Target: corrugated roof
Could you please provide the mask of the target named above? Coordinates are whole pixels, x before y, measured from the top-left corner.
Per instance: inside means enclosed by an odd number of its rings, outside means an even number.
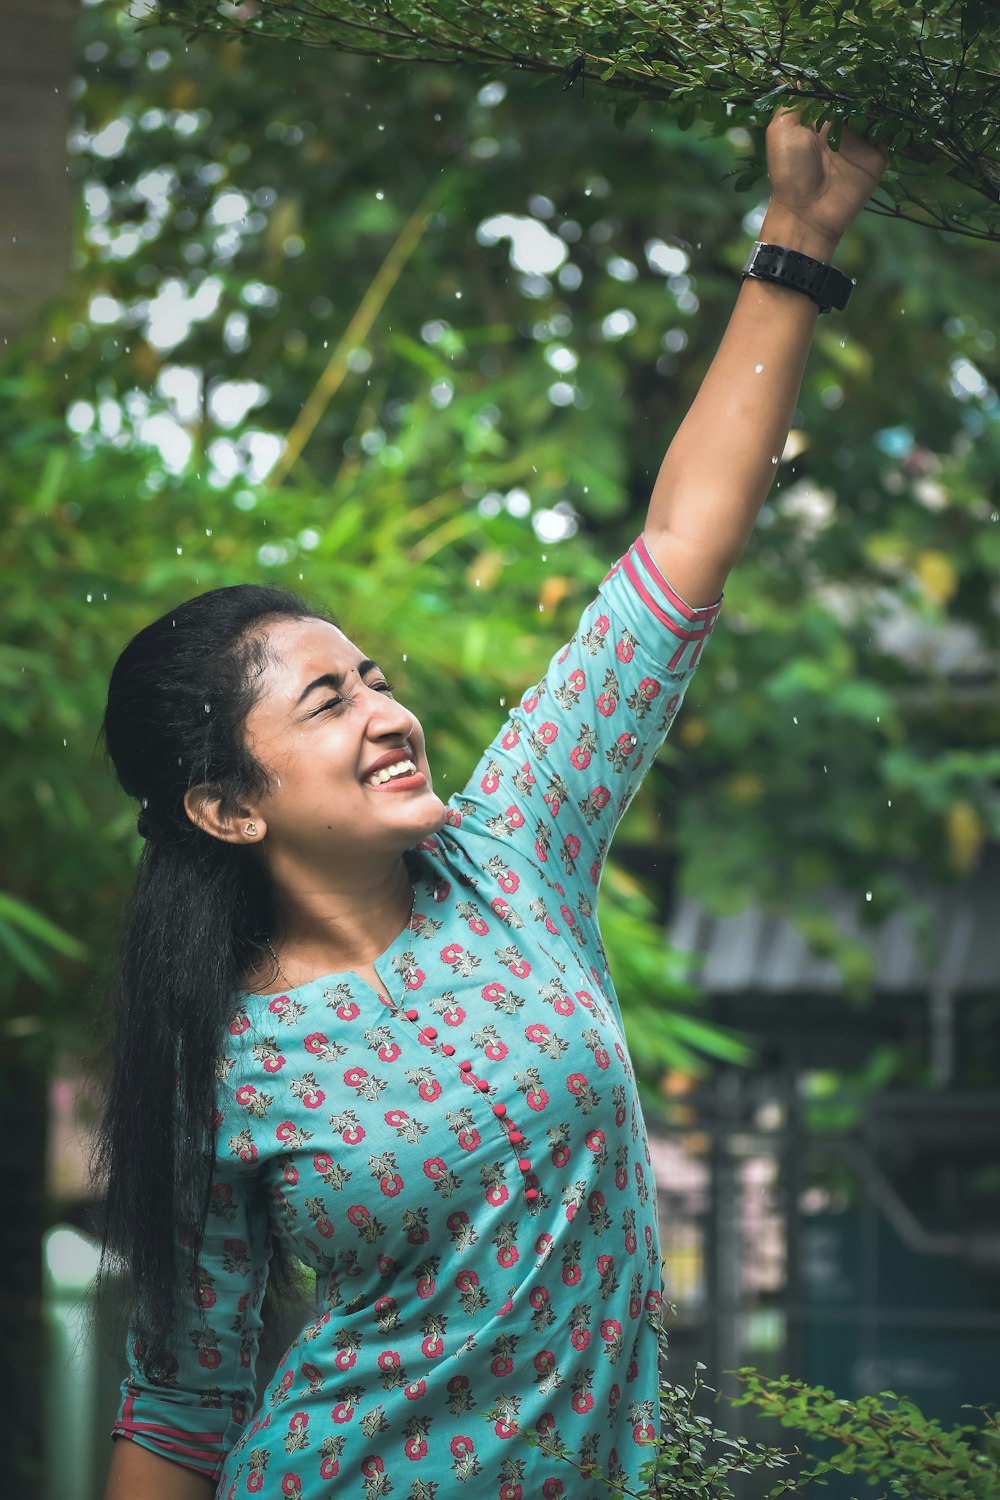
[[[877,992],[928,992],[942,987],[956,994],[1000,988],[1000,847],[988,850],[976,872],[952,885],[935,884],[923,876],[898,872],[913,894],[910,902],[878,926],[868,927],[859,922],[857,896],[837,889],[817,894],[815,905],[835,922],[840,932],[869,946],[875,958]],[[666,933],[673,947],[698,956],[691,973],[707,992],[720,994],[752,990],[767,993],[833,993],[843,989],[841,974],[832,960],[816,956],[791,919],[754,906],[732,916],[713,916],[698,899],[680,897]],[[921,918],[928,932],[925,940],[918,933]]]

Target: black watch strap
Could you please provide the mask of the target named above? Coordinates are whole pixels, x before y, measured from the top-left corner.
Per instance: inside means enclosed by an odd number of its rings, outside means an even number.
[[[845,308],[855,282],[829,264],[786,247],[755,241],[748,255],[743,270],[741,280],[749,276],[774,282],[805,294],[818,304],[820,313],[826,313],[833,309],[840,311]]]

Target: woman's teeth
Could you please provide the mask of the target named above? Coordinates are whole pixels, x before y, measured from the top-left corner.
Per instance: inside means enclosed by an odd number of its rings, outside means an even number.
[[[411,760],[404,760],[372,773],[366,780],[369,785],[380,785],[396,777],[415,774],[417,768]]]

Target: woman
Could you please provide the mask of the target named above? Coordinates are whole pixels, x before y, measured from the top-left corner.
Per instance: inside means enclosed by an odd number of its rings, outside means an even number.
[[[609,574],[574,637],[510,716],[462,792],[445,805],[434,792],[420,725],[358,645],[292,597],[257,587],[220,590],[191,601],[142,632],[121,655],[111,682],[105,731],[124,790],[144,800],[139,825],[148,840],[124,954],[117,1065],[102,1140],[110,1192],[109,1241],[132,1266],[137,1296],[106,1500],[202,1500],[229,1497],[572,1497],[636,1491],[656,1422],[659,1262],[653,1183],[639,1106],[593,906],[611,833],[670,725],[717,616],[725,575],[743,550],[787,436],[819,303],[845,301],[844,281],[826,267],[883,172],[886,153],[844,128],[839,154],[794,111],[778,110],[766,133],[771,194],[760,241],[787,249],[785,273],[759,251],[714,362],[660,469],[642,536]],[[254,1393],[254,1363],[265,1278],[295,1256],[317,1271],[316,1309],[263,1393]],[[131,1151],[136,1111],[163,1150]]]

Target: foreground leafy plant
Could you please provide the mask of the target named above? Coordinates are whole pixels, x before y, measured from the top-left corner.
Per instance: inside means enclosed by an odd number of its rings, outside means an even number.
[[[926,0],[920,5],[899,5],[896,0],[636,0],[599,0],[584,6],[567,0],[495,0],[488,8],[473,0],[386,0],[377,8],[356,0],[276,0],[240,6],[212,0],[174,0],[162,7],[161,19],[168,24],[360,53],[380,60],[461,62],[507,74],[516,69],[563,76],[563,88],[592,79],[610,87],[620,119],[646,98],[687,128],[698,116],[716,134],[735,126],[762,127],[782,98],[794,97],[808,120],[835,119],[890,145],[896,160],[872,206],[876,211],[987,240],[1000,240],[1000,180],[997,48],[1000,25],[995,8],[981,0]],[[764,161],[742,162],[737,186],[748,187],[765,176]],[[948,210],[944,201],[953,183],[962,197]],[[834,123],[830,143],[838,146],[840,123]]]
[[[1000,1495],[1000,1420],[997,1413],[981,1407],[982,1425],[963,1425],[947,1430],[926,1415],[912,1402],[888,1390],[853,1401],[838,1400],[830,1390],[811,1387],[785,1376],[769,1380],[750,1368],[737,1372],[745,1393],[732,1401],[735,1406],[752,1406],[815,1443],[819,1439],[837,1446],[830,1458],[807,1457],[815,1464],[794,1482],[799,1489],[832,1473],[863,1476],[868,1484],[886,1483],[887,1494],[925,1500],[994,1500]],[[790,1493],[780,1485],[771,1495]]]
[[[885,1486],[877,1500],[898,1496],[913,1500],[997,1500],[1000,1495],[1000,1417],[986,1408],[980,1408],[983,1423],[946,1429],[911,1402],[888,1390],[852,1401],[835,1398],[834,1392],[783,1376],[767,1377],[751,1367],[735,1371],[744,1393],[728,1398],[735,1407],[753,1407],[810,1444],[834,1445],[830,1457],[820,1457],[803,1445],[788,1452],[735,1436],[696,1409],[703,1392],[715,1392],[701,1377],[706,1365],[695,1363],[690,1386],[660,1381],[660,1435],[651,1442],[652,1456],[642,1473],[642,1490],[627,1489],[537,1431],[519,1433],[524,1440],[563,1461],[589,1481],[601,1483],[615,1500],[733,1500],[732,1479],[785,1468],[795,1459],[801,1460],[798,1473],[782,1477],[766,1494],[766,1500],[804,1493],[836,1473]],[[661,1324],[661,1369],[666,1355],[667,1333]],[[506,1420],[510,1414],[494,1410],[486,1414],[491,1421]]]

